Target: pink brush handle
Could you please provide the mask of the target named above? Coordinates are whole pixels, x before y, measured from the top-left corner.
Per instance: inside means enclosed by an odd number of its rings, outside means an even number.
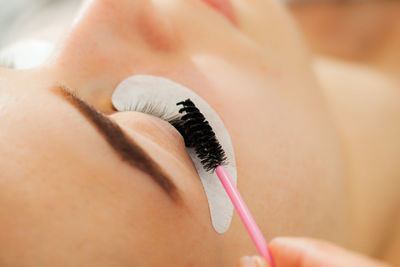
[[[268,260],[272,267],[275,267],[275,265],[269,250],[266,242],[260,230],[247,207],[235,185],[224,167],[219,165],[216,169],[217,175],[231,200],[234,206],[246,228],[257,248],[261,256]]]

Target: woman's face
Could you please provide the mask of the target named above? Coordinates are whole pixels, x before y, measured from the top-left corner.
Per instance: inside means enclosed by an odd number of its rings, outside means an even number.
[[[114,112],[110,96],[120,81],[133,74],[148,74],[166,77],[188,87],[208,102],[218,113],[230,133],[236,156],[239,189],[266,237],[282,234],[305,234],[331,238],[339,232],[341,222],[332,218],[332,210],[340,210],[341,204],[335,201],[342,184],[339,151],[305,52],[290,19],[279,4],[271,0],[210,0],[198,1],[176,0],[94,0],[85,2],[75,21],[49,62],[41,68],[23,71],[0,69],[0,256],[0,266],[232,266],[241,255],[255,253],[255,249],[236,215],[228,232],[219,236],[212,227],[206,197],[196,171],[187,153],[181,136],[163,120],[137,112]],[[123,132],[113,136],[119,126]],[[104,114],[97,113],[85,101]],[[67,93],[64,88],[72,90],[75,95]],[[128,152],[121,147],[129,147]]]

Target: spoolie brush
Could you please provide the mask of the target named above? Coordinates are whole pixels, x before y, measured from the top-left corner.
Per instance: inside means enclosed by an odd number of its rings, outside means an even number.
[[[213,130],[203,115],[190,99],[177,103],[177,105],[184,105],[179,111],[179,113],[186,113],[182,117],[173,124],[178,130],[184,138],[186,147],[193,147],[202,164],[206,171],[214,171],[218,165],[225,165],[226,158],[225,153],[217,139]]]
[[[223,166],[226,162],[226,156],[224,151],[217,139],[213,130],[204,116],[190,99],[176,103],[178,106],[182,106],[178,112],[184,115],[180,119],[176,119],[170,122],[181,134],[184,138],[185,146],[194,148],[197,155],[206,171],[215,171],[247,230],[261,255],[274,267],[275,266],[266,242],[260,230],[247,207],[240,194],[225,168]]]

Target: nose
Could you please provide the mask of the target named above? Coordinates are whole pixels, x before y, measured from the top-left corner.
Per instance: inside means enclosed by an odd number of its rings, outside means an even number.
[[[110,101],[112,90],[122,79],[135,73],[144,73],[149,72],[156,66],[161,66],[166,63],[164,59],[179,52],[178,45],[172,28],[166,17],[162,16],[152,2],[147,0],[87,0],[82,6],[68,35],[60,42],[52,59],[48,64],[55,68],[58,81],[78,91],[82,97],[103,111],[111,111]]]
[[[151,46],[153,48],[161,50],[169,50],[173,49],[175,41],[173,37],[172,28],[167,19],[161,15],[152,1],[146,0],[86,0],[82,6],[75,20],[74,26],[71,37],[76,35],[80,37],[86,38],[91,35],[97,35],[96,38],[104,38],[103,41],[108,37],[112,36],[121,40],[128,41],[136,48]]]

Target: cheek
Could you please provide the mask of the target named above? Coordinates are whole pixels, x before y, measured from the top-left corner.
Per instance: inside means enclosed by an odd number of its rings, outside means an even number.
[[[196,263],[203,262],[202,266],[208,266],[216,261],[217,257],[215,253],[216,249],[216,235],[209,225],[209,218],[178,209],[165,203],[154,203],[157,199],[153,198],[145,205],[132,205],[131,212],[121,217],[122,221],[121,229],[118,232],[118,236],[126,238],[126,244],[120,248],[123,252],[128,257],[144,264],[159,266],[163,266],[166,262],[179,266],[187,266],[194,259]]]
[[[193,258],[196,263],[200,262],[204,266],[214,265],[218,256],[215,253],[217,235],[211,227],[208,209],[204,209],[206,201],[198,202],[185,199],[186,206],[176,205],[144,174],[132,171],[130,167],[118,169],[112,167],[107,173],[105,170],[101,171],[102,177],[111,178],[99,187],[106,188],[106,193],[99,194],[94,197],[97,209],[96,213],[88,224],[97,224],[98,228],[95,233],[104,233],[103,237],[107,242],[104,246],[109,250],[114,250],[116,255],[124,259],[126,265],[133,262],[139,265],[147,265],[162,266],[167,262],[176,266],[187,266]],[[96,219],[101,216],[101,225]],[[187,190],[182,190],[185,198]]]

